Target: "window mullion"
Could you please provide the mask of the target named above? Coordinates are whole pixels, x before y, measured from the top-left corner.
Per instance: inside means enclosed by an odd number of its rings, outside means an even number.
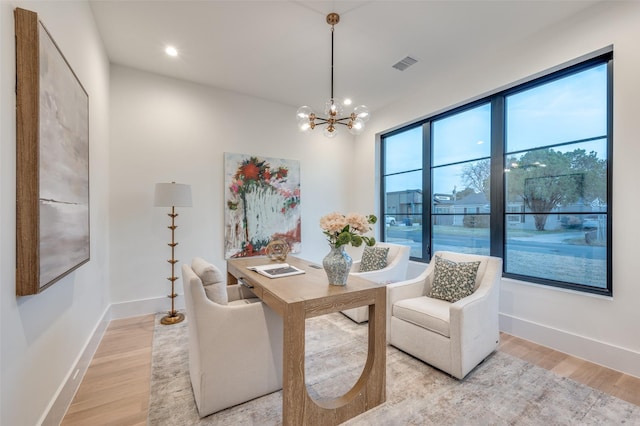
[[[424,123],[422,127],[423,131],[423,193],[422,234],[423,243],[422,246],[422,255],[423,259],[430,261],[432,253],[431,248],[432,222],[432,207],[433,197],[431,183],[431,161],[432,145],[431,120]]]
[[[491,110],[491,169],[490,192],[490,207],[491,211],[490,224],[490,252],[492,256],[503,257],[504,253],[504,243],[506,220],[505,212],[504,175],[505,118],[504,96],[496,96],[492,99]]]

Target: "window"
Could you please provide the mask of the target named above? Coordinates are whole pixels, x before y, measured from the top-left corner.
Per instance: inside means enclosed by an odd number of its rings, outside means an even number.
[[[505,96],[506,131],[505,138],[505,205],[523,210],[524,220],[517,224],[511,223],[505,231],[504,271],[508,273],[607,289],[607,225],[608,220],[607,195],[608,124],[607,63],[602,63],[532,87],[516,91]]]
[[[504,276],[549,285],[602,294],[611,295],[611,199],[612,51],[608,49],[582,61],[482,98],[382,136],[382,203],[384,240],[410,244],[412,260],[429,261],[433,252],[443,250],[499,256],[503,258]]]
[[[486,103],[431,121],[432,132],[431,143],[432,158],[431,163],[431,187],[434,194],[447,194],[446,197],[433,198],[433,213],[431,219],[431,240],[433,251],[444,250],[486,255],[490,254],[489,237],[490,231],[489,227],[490,209],[489,197],[490,191],[489,184],[491,103]],[[436,214],[436,203],[438,210]]]
[[[385,242],[401,242],[411,247],[410,255],[415,258],[424,258],[422,228],[422,203],[423,174],[422,169],[423,161],[422,154],[423,150],[422,129],[420,125],[385,137],[383,158],[385,159],[383,169],[382,186],[384,208],[381,223],[384,227],[382,234]]]

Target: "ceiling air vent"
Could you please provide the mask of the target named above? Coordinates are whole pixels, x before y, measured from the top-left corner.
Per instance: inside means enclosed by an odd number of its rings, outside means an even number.
[[[404,71],[405,70],[409,67],[417,62],[419,62],[415,59],[409,56],[408,56],[406,57],[395,64],[392,67],[400,71]]]

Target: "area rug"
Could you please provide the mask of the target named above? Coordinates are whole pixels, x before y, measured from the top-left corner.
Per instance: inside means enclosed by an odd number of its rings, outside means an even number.
[[[391,346],[387,346],[387,395],[386,402],[344,423],[348,425],[632,425],[640,425],[640,407],[608,395],[502,352],[496,352],[481,364],[461,382]],[[160,314],[156,319],[153,343],[152,375],[148,425],[170,425],[281,425],[282,392],[276,392],[224,410],[201,419],[197,414],[188,372],[188,335],[186,322],[171,326],[159,325]],[[347,391],[359,377],[366,358],[367,324],[356,324],[341,314],[337,313],[307,320],[306,355],[305,359],[307,386],[312,397],[336,397]]]

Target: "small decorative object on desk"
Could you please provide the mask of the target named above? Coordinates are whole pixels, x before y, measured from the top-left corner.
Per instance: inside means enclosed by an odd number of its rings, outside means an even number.
[[[323,265],[329,281],[330,285],[346,285],[348,276],[352,265],[352,259],[344,249],[346,244],[350,244],[355,247],[359,247],[363,242],[369,246],[373,246],[376,242],[374,237],[370,237],[362,235],[372,230],[371,225],[376,223],[377,219],[375,215],[363,215],[352,213],[345,215],[336,212],[323,216],[320,220],[320,225],[329,242],[331,249],[330,253],[323,259]]]
[[[288,243],[286,241],[278,239],[270,242],[266,247],[265,251],[267,256],[270,260],[282,262],[286,260],[287,255],[290,250]]]

